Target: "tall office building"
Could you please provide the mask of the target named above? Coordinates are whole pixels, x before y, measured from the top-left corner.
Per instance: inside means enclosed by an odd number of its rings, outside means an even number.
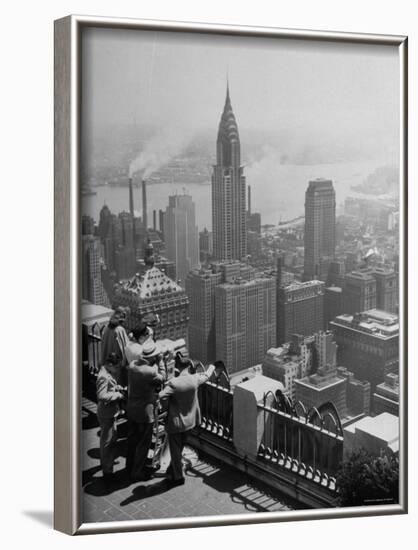
[[[276,329],[276,287],[274,277],[260,276],[248,281],[238,279],[232,283],[221,284],[215,288],[216,347],[216,358],[223,361],[229,373],[233,373],[258,364],[262,362],[266,351],[274,345]]]
[[[393,313],[397,312],[398,294],[398,274],[392,269],[381,267],[373,268],[372,274],[376,282],[376,308]]]
[[[237,123],[232,109],[228,86],[225,104],[218,130],[216,164],[213,168],[212,183],[212,221],[214,257],[219,260],[243,259],[247,254],[246,237],[246,186],[240,156],[240,143]]]
[[[237,280],[251,280],[254,276],[254,269],[249,265],[236,261],[228,262],[214,262],[199,269],[192,270],[186,278],[185,288],[190,301],[189,339],[189,350],[191,357],[199,360],[204,363],[218,359],[216,355],[216,337],[215,328],[216,324],[215,307],[215,290],[218,285],[225,283],[232,283]]]
[[[176,264],[176,276],[184,288],[186,277],[188,273],[199,265],[199,242],[198,229],[196,225],[195,214],[195,206],[191,196],[186,194],[182,195],[174,195],[169,197],[169,204],[166,210],[164,221],[164,229],[167,257]]]
[[[216,361],[215,309],[215,289],[222,281],[222,273],[209,268],[203,268],[199,270],[194,270],[189,273],[186,279],[185,289],[190,301],[189,342],[189,350],[190,356],[205,363]]]
[[[199,239],[200,261],[204,263],[212,256],[213,252],[213,234],[205,226],[204,230],[199,233]]]
[[[100,238],[89,235],[82,235],[82,298],[89,301],[94,304],[108,306],[109,302],[102,282],[101,273],[101,245]]]
[[[313,280],[302,283],[296,281],[289,284],[278,286],[277,293],[277,345],[290,341],[294,334],[309,336],[323,329],[324,325],[323,309],[324,307],[324,282]]]
[[[343,306],[343,292],[342,287],[334,286],[324,288],[324,325],[325,329],[329,329],[329,323],[333,320],[340,314],[344,313]]]
[[[376,280],[369,270],[357,270],[345,275],[343,293],[343,309],[344,313],[354,314],[371,309],[376,308]]]
[[[329,265],[335,254],[336,201],[334,188],[331,180],[321,179],[310,181],[305,196],[305,234],[304,281],[315,279],[326,281],[328,273]]]
[[[389,372],[397,372],[399,367],[399,321],[396,315],[376,309],[372,309],[356,315],[343,314],[335,318],[329,325],[335,336],[338,347],[337,356],[338,364],[347,367],[358,379],[370,381],[372,393],[378,384],[382,383]]]
[[[85,215],[83,215],[81,221],[81,234],[84,235],[94,235],[95,233],[95,224],[94,220],[91,216]]]

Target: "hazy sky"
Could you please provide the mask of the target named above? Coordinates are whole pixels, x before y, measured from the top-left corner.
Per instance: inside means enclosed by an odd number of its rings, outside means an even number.
[[[198,129],[213,130],[214,138],[225,98],[226,76],[228,71],[232,103],[241,134],[241,141],[245,146],[245,129],[255,129],[277,133],[288,132],[291,139],[340,141],[348,147],[364,144],[372,156],[376,150],[381,154],[397,154],[399,137],[399,61],[396,47],[311,42],[180,33],[101,29],[83,30],[83,118],[92,139],[100,133],[102,126],[131,122],[153,124],[188,134]]]

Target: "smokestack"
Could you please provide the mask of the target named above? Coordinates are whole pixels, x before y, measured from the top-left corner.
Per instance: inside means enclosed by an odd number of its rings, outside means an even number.
[[[143,217],[143,224],[146,231],[148,229],[147,210],[147,204],[146,185],[146,181],[142,179],[142,204],[143,214],[142,219]]]
[[[129,179],[129,211],[132,217],[134,216],[134,205],[133,188],[133,184],[131,176]]]
[[[132,218],[133,226],[133,230],[132,228],[133,234],[133,243],[135,250],[136,248],[136,234],[135,227],[134,206],[133,186],[133,182],[131,176],[129,179],[129,210]]]
[[[153,211],[153,228],[155,232],[157,229],[157,218],[156,220],[157,216],[156,215],[157,213],[155,209]]]
[[[249,184],[247,189],[248,195],[248,215],[251,215],[251,187]]]

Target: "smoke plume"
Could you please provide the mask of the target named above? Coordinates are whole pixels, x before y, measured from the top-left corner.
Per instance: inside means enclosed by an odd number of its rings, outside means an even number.
[[[145,179],[169,162],[172,158],[181,153],[185,147],[189,144],[192,138],[191,132],[184,129],[174,128],[165,128],[148,141],[143,149],[140,153],[131,163],[129,169],[129,177],[141,172],[141,177]]]

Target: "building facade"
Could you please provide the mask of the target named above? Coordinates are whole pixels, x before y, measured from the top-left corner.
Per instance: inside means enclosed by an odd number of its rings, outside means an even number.
[[[376,282],[376,308],[393,313],[397,313],[398,295],[398,281],[399,275],[392,269],[381,267],[377,267],[373,269],[373,276]]]
[[[393,373],[388,373],[385,377],[385,381],[377,385],[373,397],[373,408],[375,414],[380,414],[384,412],[387,412],[394,415],[399,416],[399,376]]]
[[[229,373],[235,372],[255,365],[262,362],[266,350],[272,347],[275,343],[276,325],[276,289],[274,277],[262,276],[249,280],[237,280],[233,283],[219,284],[215,289],[216,348],[216,358],[223,361]]]
[[[398,372],[399,364],[399,321],[397,316],[380,310],[373,309],[356,315],[343,314],[335,318],[330,324],[330,328],[334,332],[338,348],[337,355],[338,363],[354,373],[356,379],[370,381],[372,394],[377,385],[382,383],[389,372]]]
[[[204,230],[199,233],[199,243],[200,259],[201,263],[205,263],[212,257],[213,253],[213,233],[205,227]]]
[[[240,142],[237,124],[232,108],[228,87],[225,104],[218,130],[216,157],[216,164],[213,168],[212,183],[212,214],[213,248],[214,258],[218,260],[241,260],[247,255],[246,234],[246,185],[240,155]]]
[[[127,321],[127,328],[132,331],[144,316],[151,313],[159,316],[160,322],[154,333],[157,338],[167,338],[172,339],[187,338],[189,314],[189,300],[183,288],[155,266],[152,246],[148,245],[145,250],[145,272],[137,274],[127,281],[123,281],[115,287],[113,299],[113,307],[117,309],[118,306],[129,307],[130,312]]]
[[[305,336],[311,335],[323,329],[324,325],[323,311],[324,305],[324,283],[320,281],[315,280],[302,283],[297,281],[287,285],[280,285],[277,289],[277,346],[291,340],[293,334],[299,334]]]
[[[222,283],[232,283],[238,280],[251,280],[254,276],[254,269],[248,265],[235,260],[227,262],[213,262],[209,265],[191,271],[186,278],[186,292],[190,300],[189,341],[190,356],[204,363],[218,359],[216,355],[216,341],[215,288]]]
[[[102,282],[101,272],[102,268],[102,250],[100,238],[89,235],[82,235],[82,298],[96,305],[109,306],[109,301]]]
[[[198,230],[195,217],[195,206],[191,196],[185,194],[183,195],[174,195],[169,197],[169,204],[166,210],[164,221],[164,235],[166,246],[166,251],[168,259],[174,262],[176,267],[176,277],[184,288],[187,273],[199,265],[199,243]]]
[[[323,405],[330,402],[335,406],[341,419],[347,416],[347,380],[338,375],[337,364],[337,347],[333,334],[329,331],[324,332],[320,330],[314,337],[315,356],[314,361],[316,367],[315,372],[295,381],[295,397],[297,401],[301,401],[308,409],[314,407],[318,408]]]
[[[359,270],[349,273],[345,276],[345,280],[343,294],[343,303],[344,313],[353,314],[376,308],[376,281],[371,272],[367,270]]]
[[[209,268],[203,268],[199,270],[194,270],[189,273],[186,279],[185,289],[190,301],[189,342],[189,351],[192,358],[202,361],[205,364],[216,360],[215,308],[215,289],[222,281],[222,273]]]
[[[315,279],[326,281],[328,274],[329,265],[335,254],[335,232],[336,222],[335,211],[336,207],[335,194],[332,181],[324,179],[318,179],[310,181],[305,195],[305,227],[304,246],[305,250],[304,261],[304,281]]]
[[[342,287],[332,286],[324,288],[324,325],[327,330],[329,327],[329,323],[344,312],[343,307],[343,292]]]

